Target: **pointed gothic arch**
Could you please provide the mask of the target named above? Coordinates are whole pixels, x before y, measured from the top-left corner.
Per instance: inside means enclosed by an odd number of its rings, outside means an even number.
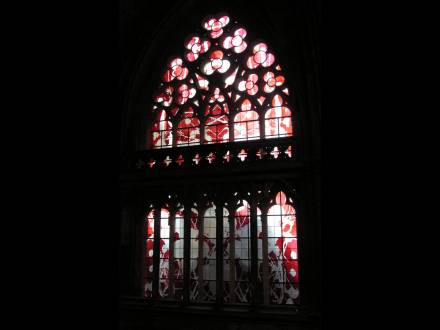
[[[179,146],[289,137],[294,135],[292,116],[294,112],[289,100],[289,88],[280,64],[274,50],[269,47],[267,42],[258,39],[250,40],[247,28],[232,19],[225,13],[206,17],[202,22],[203,30],[196,34],[192,34],[184,40],[180,54],[172,56],[168,59],[161,75],[161,80],[154,94],[151,107],[152,117],[156,119],[150,124],[147,148],[158,149]],[[187,112],[187,108],[191,108],[191,118]]]
[[[127,70],[132,79],[128,85],[125,102],[122,143],[128,169],[123,172],[124,196],[131,204],[129,227],[133,237],[126,249],[133,265],[123,271],[127,296],[121,300],[131,307],[133,300],[149,313],[148,322],[150,326],[157,314],[157,306],[161,306],[165,321],[169,319],[169,312],[177,307],[184,313],[199,310],[197,320],[204,317],[202,310],[229,310],[228,319],[259,310],[271,320],[288,315],[292,325],[319,310],[320,297],[319,212],[319,171],[315,171],[312,155],[315,149],[319,161],[319,85],[315,61],[319,54],[310,44],[305,23],[314,26],[310,14],[294,1],[295,11],[286,11],[279,2],[259,6],[243,1],[206,2],[184,0],[179,5],[151,15],[160,17],[161,24],[150,23],[156,32],[147,33],[137,50],[133,52],[133,69]],[[151,259],[145,258],[145,240],[140,240],[140,219],[146,220],[145,205],[154,205],[156,219],[162,207],[170,211],[169,279],[161,279],[159,275],[162,262],[160,255],[160,234],[150,239],[155,253]],[[293,266],[291,237],[272,234],[270,226],[282,229],[286,212],[276,212],[276,196],[281,190],[285,193],[298,218],[297,258],[296,279],[288,275]],[[199,252],[209,247],[204,239],[199,239],[208,202],[215,203],[215,235],[211,240],[220,251],[209,264],[215,269],[215,281],[208,285],[209,276],[198,277],[206,266]],[[159,147],[152,147],[152,131],[156,122]],[[274,63],[267,67],[263,67],[264,53],[273,55]],[[206,13],[227,10],[228,14],[210,16],[200,20]],[[172,216],[176,232],[182,232],[177,241],[172,239]],[[221,23],[212,22],[210,31],[202,23],[213,17]],[[219,18],[225,15],[231,18],[224,27]],[[269,258],[268,254],[277,256],[278,269]],[[159,233],[161,220],[152,223]],[[254,49],[260,42],[267,46],[266,53],[262,47]],[[175,71],[165,76],[172,62]],[[245,71],[244,75],[234,59],[238,59]],[[224,207],[229,213],[227,218],[222,215]],[[144,292],[144,284],[148,284],[151,290]],[[163,283],[168,283],[168,291],[162,289]],[[154,271],[146,274],[150,264]],[[282,91],[287,86],[289,95]],[[247,44],[239,44],[240,38]]]

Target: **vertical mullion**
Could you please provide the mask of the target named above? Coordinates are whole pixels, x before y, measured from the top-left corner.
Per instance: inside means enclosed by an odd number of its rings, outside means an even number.
[[[266,138],[265,125],[265,113],[263,110],[263,112],[259,114],[260,133],[260,137],[261,139],[265,139]]]
[[[188,203],[184,205],[184,258],[183,263],[184,261],[183,296],[183,304],[186,305],[189,303],[190,281],[190,252],[191,244],[190,240],[191,226],[190,220],[191,214],[191,205]]]
[[[253,292],[252,293],[252,305],[256,305],[258,303],[257,298],[257,293],[256,295],[258,283],[258,241],[257,218],[257,205],[255,202],[251,202],[250,207],[250,214],[251,248],[251,284]]]
[[[160,269],[159,271],[160,263],[160,230],[161,212],[161,208],[156,206],[154,216],[154,233],[153,256],[153,299],[159,299],[159,277]]]
[[[217,306],[221,305],[223,301],[223,247],[222,249],[223,243],[223,205],[219,204],[215,209],[216,217],[216,302]]]
[[[229,141],[227,142],[233,142],[234,140],[234,115],[233,117],[232,112],[230,109],[230,114],[228,116],[228,123]],[[232,135],[231,133],[232,131]]]
[[[187,130],[186,135],[188,139],[187,140],[187,145],[190,146],[191,144],[190,135],[191,137],[191,132],[193,128],[191,127],[189,128],[187,128]]]
[[[201,145],[204,144],[205,140],[205,118],[201,118],[203,119],[200,119],[200,143]]]
[[[174,149],[177,145],[177,125],[175,125],[178,123],[174,123],[173,126],[170,131],[171,131],[172,137],[172,142],[171,144]],[[177,120],[176,122],[178,122]]]
[[[262,257],[263,275],[262,279],[263,285],[263,302],[265,305],[269,304],[269,285],[268,262],[268,239],[267,234],[268,230],[267,229],[267,210],[264,210],[264,211],[261,216],[262,224]]]
[[[281,117],[277,117],[277,125],[278,123],[277,128],[277,138],[280,138],[281,133],[279,132],[281,131],[280,127],[281,129],[280,125],[281,121]]]

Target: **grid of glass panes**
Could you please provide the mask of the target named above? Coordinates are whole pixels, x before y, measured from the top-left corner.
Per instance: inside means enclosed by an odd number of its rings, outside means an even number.
[[[229,222],[229,213],[225,208],[223,211],[223,302],[231,302],[231,286],[232,288],[231,280],[232,282],[231,275],[231,271],[234,271],[233,266],[233,262],[231,254],[231,237],[230,233],[231,233]]]
[[[200,144],[200,121],[196,118],[185,118],[179,122],[179,124],[176,133],[177,146],[182,146],[195,145]]]
[[[250,206],[246,200],[242,200],[242,205],[237,208],[234,218],[235,234],[235,261],[234,265],[235,269],[235,287],[234,292],[235,298],[235,302],[240,303],[250,303],[252,297],[250,277],[251,267],[250,229]]]
[[[199,282],[199,246],[200,222],[198,216],[198,212],[196,208],[192,208],[190,218],[190,228],[191,226],[190,235],[190,300],[197,301],[198,296]]]
[[[284,193],[280,192],[277,196],[277,203],[268,210],[267,218],[268,240],[269,292],[269,301],[273,304],[297,304],[299,295],[298,282],[297,240],[296,235],[296,222],[295,209],[290,205],[285,202],[286,198]]]
[[[152,136],[153,144],[155,148],[171,148],[173,143],[172,124],[170,121],[163,120],[154,124],[152,130]]]
[[[263,281],[267,280],[269,302],[273,304],[299,304],[298,250],[297,243],[296,214],[294,207],[288,203],[283,192],[276,194],[276,204],[269,208],[267,215],[267,232],[264,236],[261,212],[257,207],[257,228],[258,286],[255,292],[258,301],[264,301],[262,295],[264,290]],[[154,242],[154,229],[155,209],[148,213],[146,220],[145,280],[145,297],[152,298],[153,274],[158,272],[159,282],[158,293],[161,298],[172,297],[179,300],[183,298],[184,221],[184,208],[179,208],[175,215],[174,222],[174,233],[170,233],[170,212],[166,209],[160,209],[159,256],[159,270],[153,270]],[[228,210],[223,208],[223,295],[225,302],[240,303],[249,303],[255,294],[251,291],[250,278],[251,265],[250,228],[250,206],[246,200],[240,200],[233,217],[234,231],[234,239],[232,239]],[[211,202],[200,222],[196,208],[191,208],[190,219],[191,232],[190,239],[190,300],[201,302],[215,302],[216,295],[216,206]],[[263,239],[267,236],[267,279],[263,275]],[[173,265],[173,274],[170,274],[170,244],[174,244]],[[203,223],[203,232],[200,232],[200,223]],[[234,250],[230,248],[234,241]],[[172,293],[170,287],[175,288]]]
[[[225,114],[221,116],[214,116],[210,117],[206,120],[205,129],[205,139],[204,144],[218,143],[223,143],[229,141],[229,133],[228,118]]]
[[[265,138],[278,138],[282,137],[291,136],[293,133],[291,114],[291,111],[287,107],[283,107],[279,106],[268,110],[265,115]]]
[[[262,221],[261,212],[259,208],[257,208],[257,248],[258,267],[257,282],[257,286],[255,294],[255,298],[259,301],[263,301],[263,234]]]
[[[191,127],[189,128],[178,128],[177,131],[177,146],[185,146],[196,145],[200,144],[200,128],[198,127]]]
[[[257,112],[253,111],[244,111],[239,113],[235,116],[234,123],[234,141],[243,141],[259,139],[260,137],[260,132],[258,116]]]
[[[170,236],[169,215],[169,211],[166,209],[161,209],[160,224],[160,253],[159,276],[159,297],[164,298],[168,297],[170,293],[169,290],[169,278],[170,280],[169,271],[169,256]]]
[[[146,220],[146,231],[145,236],[146,234],[145,245],[145,266],[146,268],[144,274],[145,274],[144,281],[144,294],[146,298],[152,298],[152,294],[153,272],[154,268],[153,267],[154,243],[154,217],[155,211],[153,208],[148,214]]]
[[[184,256],[184,216],[183,211],[185,209],[181,208],[176,212],[175,219],[175,230],[173,238],[174,249],[173,272],[172,277],[174,288],[174,298],[178,300],[183,300],[183,271],[184,264],[183,260]]]
[[[216,225],[216,207],[214,205],[205,211],[203,218],[203,232],[202,237],[203,241],[202,254],[203,259],[202,266],[202,280],[199,289],[199,293],[200,301],[211,302],[215,301],[216,297]]]

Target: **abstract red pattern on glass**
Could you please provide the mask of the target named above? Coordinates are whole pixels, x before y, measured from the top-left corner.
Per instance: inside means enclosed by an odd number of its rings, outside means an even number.
[[[281,138],[293,135],[292,118],[292,107],[287,105],[288,90],[285,77],[272,49],[267,42],[249,40],[249,31],[225,14],[210,15],[202,21],[203,31],[186,38],[181,56],[173,56],[166,62],[162,80],[153,98],[154,103],[152,109],[157,119],[152,123],[149,144],[151,148],[165,148],[248,140]],[[186,117],[183,110],[189,106],[193,107],[193,117]],[[233,120],[229,122],[229,117],[223,115],[231,115]],[[241,112],[250,110],[254,111],[246,114]],[[248,103],[241,102],[244,98]]]

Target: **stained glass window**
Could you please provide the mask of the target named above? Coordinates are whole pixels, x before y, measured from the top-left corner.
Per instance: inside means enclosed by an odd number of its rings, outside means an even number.
[[[154,218],[155,210],[153,209],[148,213],[146,221],[146,227],[145,225],[146,230],[145,237],[146,235],[145,248],[145,268],[146,266],[144,282],[145,280],[145,295],[148,299],[152,297],[152,287],[154,271],[153,265],[154,245]]]
[[[246,199],[238,202],[239,205],[236,210],[232,222],[228,221],[225,217],[223,225],[224,234],[223,238],[224,242],[223,246],[224,250],[224,264],[223,268],[224,276],[224,301],[234,303],[250,303],[252,298],[251,277],[250,279],[251,265],[250,207]],[[258,213],[261,213],[258,208]]]
[[[198,297],[199,280],[199,276],[201,268],[198,264],[202,264],[202,260],[200,260],[199,255],[200,246],[204,241],[199,239],[200,233],[200,227],[202,222],[199,216],[197,209],[193,208],[191,210],[190,222],[191,228],[190,239],[190,273],[191,281],[190,294],[190,298],[192,301],[196,301]]]
[[[194,228],[192,227],[191,236],[191,264],[192,282],[191,299],[195,301],[204,302],[214,302],[216,299],[216,222],[215,205],[211,203],[211,205],[204,213],[203,217],[197,219]],[[192,226],[194,222],[195,219],[192,219]]]
[[[168,120],[168,116],[165,110],[162,110],[158,115],[157,121],[154,124],[152,130],[152,135],[153,145],[158,148],[172,147],[173,140],[172,127],[172,123]]]
[[[251,103],[248,99],[244,99],[241,105],[241,110],[243,111],[238,112],[234,119],[234,141],[246,140],[250,140],[259,139],[260,137],[259,116],[257,112],[252,110]]]
[[[165,208],[149,210],[146,221],[145,284],[145,298],[152,298],[154,278],[158,279],[157,295],[160,299],[183,300],[185,281],[188,281],[188,299],[193,302],[202,303],[215,303],[219,298],[225,303],[251,304],[255,299],[263,304],[290,305],[299,305],[299,278],[296,212],[292,199],[282,191],[278,191],[271,200],[262,204],[268,205],[264,212],[254,204],[254,212],[246,199],[237,199],[234,206],[217,210],[216,204],[209,202],[201,208],[194,204],[187,216],[182,206],[177,207],[174,213]],[[185,280],[185,249],[189,249],[189,279]],[[253,263],[258,271],[256,275],[256,288],[252,283],[252,271]],[[186,225],[189,229],[188,248],[184,243]],[[252,259],[252,243],[254,239],[256,250],[256,260]],[[217,235],[219,229],[222,233],[222,245],[216,246],[219,241]],[[224,276],[219,288],[218,278],[219,270]],[[155,238],[159,239],[158,250],[155,252]],[[159,259],[158,268],[154,267],[154,257]],[[256,227],[256,237],[252,237],[252,226]],[[154,234],[154,228],[160,228],[159,234]],[[217,260],[219,252],[222,260]],[[228,210],[235,210],[230,214]]]
[[[265,126],[266,138],[274,138],[287,136],[292,135],[293,130],[292,128],[291,113],[290,109],[281,105],[283,104],[281,95],[275,95],[272,100],[272,107],[265,114]]]
[[[174,233],[171,239],[173,240],[171,260],[170,264],[172,267],[170,274],[171,284],[171,292],[173,297],[178,300],[183,300],[183,289],[184,259],[184,212],[184,208],[179,208],[175,215],[174,224]]]
[[[166,209],[161,209],[160,220],[160,255],[159,278],[159,294],[161,298],[165,298],[169,296],[170,292],[169,287],[169,282],[170,278],[169,273],[169,258],[170,240],[169,211]]]
[[[269,190],[264,198],[260,196],[255,200],[242,198],[252,194],[224,200],[233,201],[233,205],[213,199],[191,202],[189,209],[183,209],[182,202],[173,205],[166,203],[148,212],[146,220],[145,280],[145,297],[199,303],[252,304],[299,305],[299,279],[296,216],[293,200],[279,189],[274,196]],[[266,139],[275,139],[293,136],[293,108],[289,101],[289,90],[283,73],[274,51],[268,43],[254,38],[250,32],[226,14],[207,17],[202,23],[203,31],[192,35],[185,40],[182,53],[169,59],[162,73],[162,80],[155,94],[150,127],[150,147],[156,149]],[[233,161],[245,163],[245,158],[269,156],[276,160],[291,155],[291,147],[272,146],[252,152],[247,148],[240,145]],[[192,160],[196,165],[201,161],[205,163],[224,158],[226,162],[231,161],[232,153],[228,150],[226,154],[211,150],[203,152],[204,147],[196,151]],[[174,162],[181,166],[184,152],[177,151],[179,156],[164,159],[166,166]],[[153,158],[148,164],[151,168],[156,163]]]
[[[276,196],[276,204],[269,208],[267,215],[267,252],[269,272],[269,288],[270,302],[274,304],[292,304],[296,303],[299,296],[298,281],[299,283],[298,264],[297,231],[296,228],[296,212],[293,206],[287,202],[285,192],[279,192]]]
[[[154,120],[152,124],[149,144],[151,148],[166,148],[226,142],[288,137],[294,134],[292,126],[292,106],[287,104],[289,93],[282,70],[274,51],[268,43],[251,39],[247,29],[231,19],[228,15],[221,14],[206,18],[202,23],[203,30],[193,34],[184,41],[181,56],[174,56],[167,62],[162,75],[162,80],[158,87],[153,100],[152,111]]]
[[[194,114],[193,110],[190,106],[184,113],[184,118],[179,121],[176,137],[177,139],[177,146],[181,146],[199,144],[200,142],[200,122],[198,118]]]

